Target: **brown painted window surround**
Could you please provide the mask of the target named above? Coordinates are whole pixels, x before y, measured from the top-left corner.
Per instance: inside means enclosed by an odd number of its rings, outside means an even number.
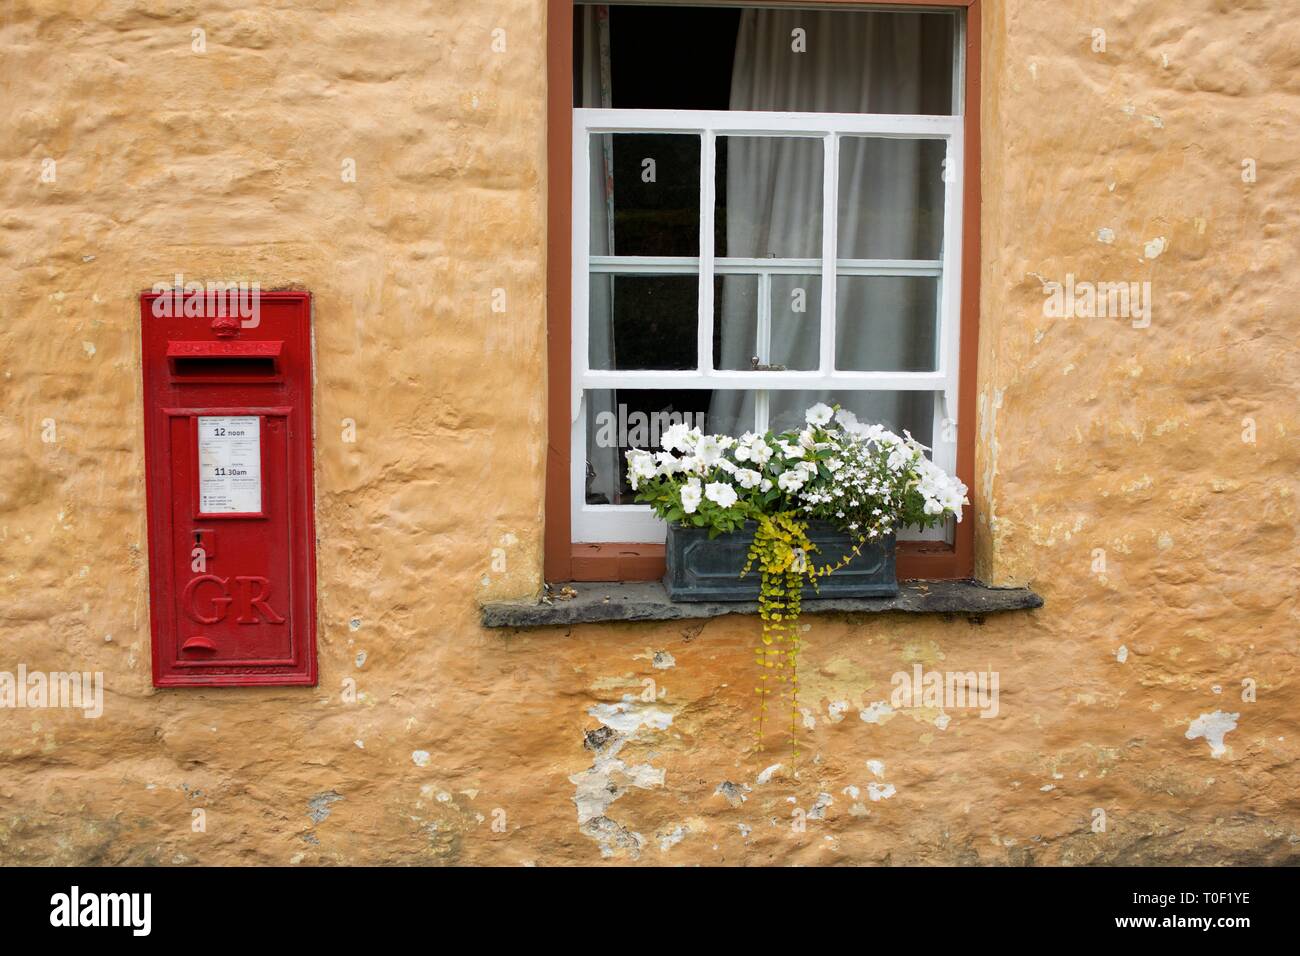
[[[549,582],[657,581],[664,573],[664,545],[635,542],[590,544],[572,542],[570,506],[570,456],[583,451],[571,448],[571,362],[572,96],[574,69],[573,0],[548,0],[548,216],[547,311],[548,333],[548,442],[546,495],[545,576]],[[958,395],[957,475],[969,486],[974,487],[974,434],[980,264],[980,0],[897,0],[893,3],[868,5],[870,9],[905,9],[916,6],[964,8],[966,26],[964,96],[964,180],[961,259],[960,360]],[[900,542],[897,566],[899,579],[966,579],[972,577],[975,517],[973,505],[956,528],[953,542]],[[843,6],[847,8],[868,6],[846,0],[818,0],[809,7]],[[782,7],[799,5],[782,0]]]

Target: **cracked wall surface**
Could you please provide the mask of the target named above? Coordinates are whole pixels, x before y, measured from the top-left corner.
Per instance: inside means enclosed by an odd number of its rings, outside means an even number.
[[[599,625],[511,633],[480,628],[478,604],[540,589],[545,445],[545,16],[539,0],[289,6],[16,0],[0,16],[0,362],[0,671],[102,671],[106,698],[98,720],[67,710],[0,709],[0,863],[906,864],[1275,863],[1297,859],[1297,464],[1300,25],[1280,0],[1009,0],[984,4],[981,326],[975,498],[978,574],[995,584],[1032,584],[1046,608],[984,619],[819,616],[804,633],[798,757],[773,733],[762,752],[752,746],[755,620]],[[166,690],[151,688],[137,295],[177,274],[313,292],[320,679],[318,688]],[[1045,289],[1066,281],[1150,283],[1150,322],[1047,315]],[[900,704],[894,676],[997,672],[997,716],[941,698]]]

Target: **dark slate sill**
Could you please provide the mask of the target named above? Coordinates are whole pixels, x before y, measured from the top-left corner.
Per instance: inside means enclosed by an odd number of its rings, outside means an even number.
[[[550,603],[500,602],[485,604],[480,611],[483,626],[493,628],[527,628],[621,621],[669,621],[711,618],[731,614],[758,614],[756,603],[672,602],[660,582],[628,582],[624,583],[577,583],[568,586],[578,593],[567,601],[553,595]],[[804,614],[834,613],[857,614],[888,613],[962,615],[978,619],[988,614],[1041,608],[1043,599],[1027,588],[993,588],[974,580],[901,582],[899,594],[893,598],[825,599],[805,599],[802,606]]]

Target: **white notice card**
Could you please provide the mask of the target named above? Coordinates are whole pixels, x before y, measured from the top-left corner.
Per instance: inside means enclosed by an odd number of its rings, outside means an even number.
[[[260,513],[262,508],[260,433],[260,416],[198,416],[198,431],[200,512],[207,514],[234,513]]]

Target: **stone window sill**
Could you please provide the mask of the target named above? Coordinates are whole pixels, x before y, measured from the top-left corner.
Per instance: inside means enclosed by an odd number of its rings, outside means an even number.
[[[660,582],[580,583],[567,586],[574,594],[566,599],[556,593],[541,602],[512,601],[483,604],[480,621],[488,628],[528,628],[622,621],[669,621],[711,618],[731,614],[758,614],[755,603],[671,602]],[[805,599],[802,604],[803,614],[838,613],[854,615],[884,613],[960,615],[979,620],[988,614],[1042,608],[1043,598],[1026,588],[994,588],[973,580],[901,581],[899,594],[893,598]]]

